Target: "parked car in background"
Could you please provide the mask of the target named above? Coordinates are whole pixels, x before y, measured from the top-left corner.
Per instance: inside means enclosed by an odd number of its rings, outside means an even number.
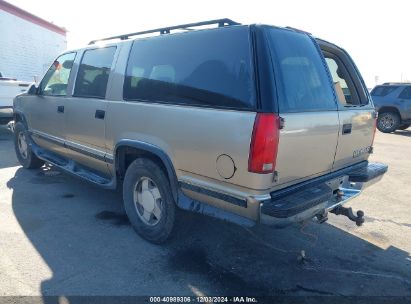
[[[377,128],[382,132],[387,133],[393,132],[397,130],[404,130],[410,127],[411,123],[411,83],[385,83],[382,85],[378,85],[370,92],[376,109],[378,112]]]
[[[303,31],[266,25],[241,25],[227,18],[122,35],[91,42],[87,47],[66,52],[56,59],[38,86],[31,86],[28,92],[15,98],[14,106],[15,124],[15,150],[20,163],[26,168],[38,168],[47,162],[100,186],[113,189],[122,186],[125,210],[134,229],[144,238],[155,243],[164,242],[170,235],[182,209],[214,216],[244,225],[267,224],[279,227],[315,218],[321,223],[327,220],[328,212],[344,215],[360,225],[364,222],[363,212],[354,213],[341,205],[360,194],[363,188],[379,180],[387,170],[387,165],[367,162],[373,150],[376,113],[360,73],[346,51],[331,43],[315,38]],[[204,25],[213,26],[208,29],[193,30]],[[153,35],[141,38],[140,33]]]
[[[26,92],[30,85],[30,82],[18,81],[16,79],[3,77],[3,76],[0,72],[0,125],[6,124],[13,120],[13,100],[16,95]]]

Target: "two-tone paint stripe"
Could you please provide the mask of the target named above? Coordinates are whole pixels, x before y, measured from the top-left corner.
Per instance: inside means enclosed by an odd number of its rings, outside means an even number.
[[[70,141],[62,139],[58,137],[41,132],[37,131],[29,131],[29,135],[37,137],[46,140],[60,146],[85,155],[107,163],[113,163],[114,157],[107,153],[97,149],[91,148],[87,146]]]

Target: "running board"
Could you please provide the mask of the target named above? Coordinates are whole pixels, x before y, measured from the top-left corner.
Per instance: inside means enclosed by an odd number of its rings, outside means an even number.
[[[104,188],[112,189],[116,189],[116,182],[115,177],[111,179],[100,174],[89,168],[78,163],[73,160],[63,157],[52,152],[42,149],[31,140],[30,145],[35,155],[46,162],[51,164],[73,175]]]

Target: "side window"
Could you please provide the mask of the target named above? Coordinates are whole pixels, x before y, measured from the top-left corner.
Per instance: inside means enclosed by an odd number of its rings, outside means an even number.
[[[341,61],[336,58],[330,56],[325,53],[325,58],[333,80],[335,90],[340,104],[347,106],[356,105],[360,104],[359,99],[357,95],[351,78]]]
[[[116,49],[116,47],[106,47],[108,48],[103,48],[88,50],[84,52],[78,72],[74,91],[74,95],[78,97],[105,98],[108,79]]]
[[[398,97],[404,99],[411,99],[411,86],[406,86],[408,87],[405,87],[399,95]]]
[[[41,95],[52,96],[66,96],[67,92],[67,87],[69,78],[76,53],[69,53],[61,56],[56,59],[46,73],[41,83],[39,88],[39,92]]]
[[[281,95],[279,99],[279,111],[284,112],[324,111],[331,110],[336,110],[337,107],[332,89],[331,83],[324,65],[322,57],[316,45],[307,35],[282,29],[272,28],[267,28],[267,38],[269,42],[270,50],[274,63],[274,70],[278,77],[278,83],[279,91]]]
[[[201,106],[249,109],[255,106],[254,92],[252,78],[249,33],[247,27],[239,27],[171,35],[138,40],[134,42],[129,58],[124,86],[123,96],[125,100],[137,100]]]
[[[382,85],[384,86],[377,86],[372,90],[371,95],[374,96],[385,96],[391,93],[395,90],[398,89],[398,86],[386,86]]]

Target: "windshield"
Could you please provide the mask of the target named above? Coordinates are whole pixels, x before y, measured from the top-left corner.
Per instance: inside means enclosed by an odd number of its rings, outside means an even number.
[[[325,68],[325,64],[315,44],[311,38],[304,34],[282,29],[267,27],[267,33],[277,81],[277,87],[279,87],[279,108],[280,112],[294,112],[307,111],[330,110],[336,109],[335,99],[330,79]]]

